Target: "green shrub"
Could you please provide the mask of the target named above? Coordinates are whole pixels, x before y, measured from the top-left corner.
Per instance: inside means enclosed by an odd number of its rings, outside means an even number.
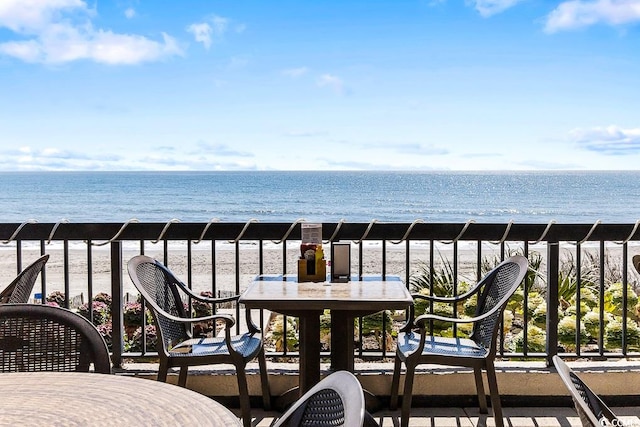
[[[617,316],[623,316],[623,284],[618,282],[612,284],[606,289],[604,294],[605,310]],[[633,312],[635,307],[638,302],[638,297],[629,284],[627,284],[627,306],[629,311]]]
[[[392,330],[393,324],[393,320],[391,316],[391,312],[389,310],[385,310],[374,314],[363,317],[361,326],[362,334],[366,335],[369,334],[381,334],[383,327],[383,322],[384,322],[386,333],[390,334]],[[384,315],[384,321],[382,320]]]
[[[622,318],[617,316],[610,320],[605,327],[605,345],[607,349],[622,348],[622,338],[623,334],[622,327]],[[627,319],[627,327],[626,334],[627,344],[629,348],[637,349],[640,344],[640,329],[635,321],[631,319]]]
[[[507,304],[507,309],[512,311],[518,315],[523,315],[524,295],[524,291],[522,288],[518,288],[509,300]]]
[[[530,319],[535,325],[542,328],[546,328],[547,312],[547,306],[546,302],[542,302],[536,307],[531,316]]]
[[[433,310],[431,310],[429,301],[419,299],[415,301],[416,317],[423,314],[433,314],[449,318],[453,317],[453,304],[437,302],[433,303]],[[438,335],[443,331],[451,327],[451,322],[437,320],[433,320],[433,334]]]
[[[527,305],[527,311],[529,318],[533,317],[536,309],[542,304],[546,305],[546,300],[544,296],[534,291],[528,296]]]
[[[291,351],[296,350],[298,343],[298,332],[295,318],[291,317],[287,317],[286,332],[286,338],[284,335],[284,316],[278,314],[273,322],[271,330],[268,333],[269,338],[275,343],[275,350],[281,352],[286,350]]]
[[[588,334],[592,339],[599,339],[599,329],[601,323],[599,313],[594,311],[590,311],[586,313],[582,319]],[[605,314],[605,327],[608,320]]]
[[[571,316],[566,316],[561,319],[558,324],[558,341],[570,348],[575,348],[577,332],[576,326],[577,318],[572,314]],[[582,321],[580,321],[580,335],[579,340],[580,344],[586,344],[589,338],[586,327]]]
[[[477,305],[477,294],[474,294],[464,302],[463,307],[463,312],[465,316],[467,316],[471,317],[475,315],[475,313]]]
[[[576,306],[575,299],[565,310],[565,315],[570,316],[575,316],[576,314]],[[583,316],[588,312],[590,311],[590,307],[588,306],[586,302],[581,300],[580,303],[580,315]]]
[[[591,309],[598,306],[599,302],[599,298],[598,293],[591,288],[585,286],[580,289],[580,298],[581,304],[584,303]],[[575,306],[576,296],[570,299],[569,303]]]
[[[527,351],[536,353],[539,352],[544,352],[546,348],[546,332],[541,328],[532,324],[527,324]],[[512,347],[515,347],[515,351],[520,352],[524,352],[524,331],[520,331],[513,339],[512,343]]]

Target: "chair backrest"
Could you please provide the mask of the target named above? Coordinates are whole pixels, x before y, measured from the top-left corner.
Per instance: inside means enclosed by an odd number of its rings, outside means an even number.
[[[640,274],[640,254],[637,254],[632,257],[632,264],[637,272]]]
[[[335,426],[358,427],[363,425],[365,418],[365,407],[364,392],[357,378],[351,373],[347,371],[337,371],[326,377],[308,391],[293,404],[276,422],[273,427],[285,426],[294,427],[303,426],[326,427]]]
[[[555,355],[552,359],[555,367],[563,382],[569,391],[573,400],[575,408],[584,427],[599,427],[605,424],[601,421],[606,420],[612,425],[623,425],[611,410],[578,376],[559,356]]]
[[[104,339],[95,327],[84,317],[67,309],[54,306],[35,304],[1,304],[0,309],[0,372],[66,371],[89,372],[91,363],[97,373],[112,373],[108,349]]]
[[[471,338],[485,347],[495,351],[495,340],[504,309],[509,299],[516,292],[528,270],[528,261],[524,256],[516,255],[506,259],[488,273],[485,276],[477,286],[480,290],[478,296],[475,316],[477,317],[485,314],[498,307],[498,309],[490,315],[474,324]]]
[[[156,324],[159,342],[169,347],[192,337],[187,324],[173,321],[162,314],[168,314],[183,318],[188,317],[177,285],[179,281],[171,271],[158,261],[145,255],[138,255],[129,260],[128,265],[129,275],[134,285],[150,307]]]
[[[27,303],[33,289],[36,279],[44,267],[49,258],[48,254],[42,256],[21,271],[16,277],[0,294],[0,304],[9,303]]]

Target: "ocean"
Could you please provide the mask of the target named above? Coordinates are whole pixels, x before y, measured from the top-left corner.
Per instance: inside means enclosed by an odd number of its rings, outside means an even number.
[[[313,171],[239,171],[235,172],[0,172],[0,221],[9,223],[33,220],[44,223],[66,220],[70,222],[124,222],[134,218],[142,222],[164,222],[175,219],[185,222],[207,222],[215,218],[227,222],[245,222],[253,219],[262,222],[292,222],[299,219],[321,222],[370,222],[412,222],[419,219],[428,222],[465,222],[469,220],[485,223],[547,223],[552,220],[561,223],[635,223],[640,217],[640,171],[612,172],[579,171],[565,172],[370,172],[353,171],[335,172]]]

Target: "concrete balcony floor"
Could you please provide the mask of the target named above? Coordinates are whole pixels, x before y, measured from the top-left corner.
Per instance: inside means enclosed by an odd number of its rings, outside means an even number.
[[[493,417],[479,414],[477,408],[412,408],[410,423],[410,427],[487,427],[496,426]],[[567,407],[507,407],[503,408],[505,418],[505,426],[512,427],[582,427],[580,421],[574,409]],[[623,420],[625,426],[640,426],[640,408],[634,407],[615,407],[611,409]],[[382,410],[372,414],[381,427],[396,427],[400,425],[399,411]],[[276,412],[267,412],[260,409],[255,409],[251,411],[253,416],[252,427],[268,427],[280,414]],[[238,410],[232,408],[233,412],[239,414]]]
[[[505,427],[581,427],[580,420],[571,403],[568,391],[553,368],[546,367],[543,362],[496,362],[498,386],[502,395]],[[418,370],[414,384],[414,404],[411,411],[410,427],[489,427],[496,426],[490,410],[488,415],[480,414],[478,408],[469,402],[476,396],[472,370],[426,365]],[[625,426],[640,427],[640,363],[636,360],[618,360],[605,362],[571,362],[570,364],[590,387],[599,395],[617,399],[615,403],[609,403],[612,409],[624,422]],[[218,400],[238,415],[237,394],[237,384],[234,367],[225,365],[190,368],[187,387]],[[380,398],[382,403],[387,403],[392,375],[392,363],[364,363],[356,365],[356,374],[365,388]],[[247,368],[249,388],[252,400],[253,427],[267,427],[282,414],[277,411],[264,411],[260,406],[260,387],[257,363],[251,362]],[[274,398],[297,384],[297,365],[293,363],[268,363],[270,388]],[[153,363],[126,363],[122,368],[114,369],[116,374],[129,375],[155,380],[158,365]],[[398,427],[400,423],[400,410],[392,411],[383,404],[372,415],[382,427]],[[171,370],[168,377],[168,383],[176,383],[178,370]],[[322,369],[323,375],[329,373],[329,365],[323,364]],[[211,382],[212,374],[217,378]]]

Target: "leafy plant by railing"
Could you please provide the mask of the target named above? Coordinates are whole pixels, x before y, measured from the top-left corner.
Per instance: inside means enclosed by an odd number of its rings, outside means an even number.
[[[558,275],[558,342],[568,351],[576,351],[577,344],[588,349],[597,344],[601,328],[604,333],[603,341],[606,349],[619,349],[623,343],[623,322],[626,317],[626,344],[629,349],[640,350],[640,305],[632,285],[628,284],[625,297],[621,280],[620,268],[611,265],[609,257],[604,258],[604,290],[600,290],[599,279],[601,274],[599,257],[587,252],[581,265],[579,278],[575,260],[570,253],[562,260]],[[543,257],[538,252],[530,252],[528,256],[530,268],[524,280],[524,286],[516,292],[507,305],[504,316],[504,331],[506,347],[516,352],[545,352],[546,343],[547,304],[546,296],[547,288],[542,271]],[[453,263],[441,256],[439,265],[435,267],[423,266],[411,278],[410,282],[412,291],[429,295],[432,289],[435,295],[452,296],[454,288],[459,295],[468,289],[469,285],[464,279],[454,283]],[[447,317],[455,315],[452,304],[434,303],[419,299],[415,304],[416,315],[432,313]],[[470,331],[462,325],[453,331],[449,322],[433,321],[432,333],[436,335],[466,337]],[[472,317],[476,301],[470,300],[463,305],[454,308],[459,317]],[[501,261],[495,257],[484,257],[479,268],[483,276]],[[603,292],[603,319],[600,318],[599,293]],[[527,331],[527,349],[524,348],[525,327]],[[629,311],[623,312],[624,298]],[[526,318],[524,311],[525,293],[527,304]]]

